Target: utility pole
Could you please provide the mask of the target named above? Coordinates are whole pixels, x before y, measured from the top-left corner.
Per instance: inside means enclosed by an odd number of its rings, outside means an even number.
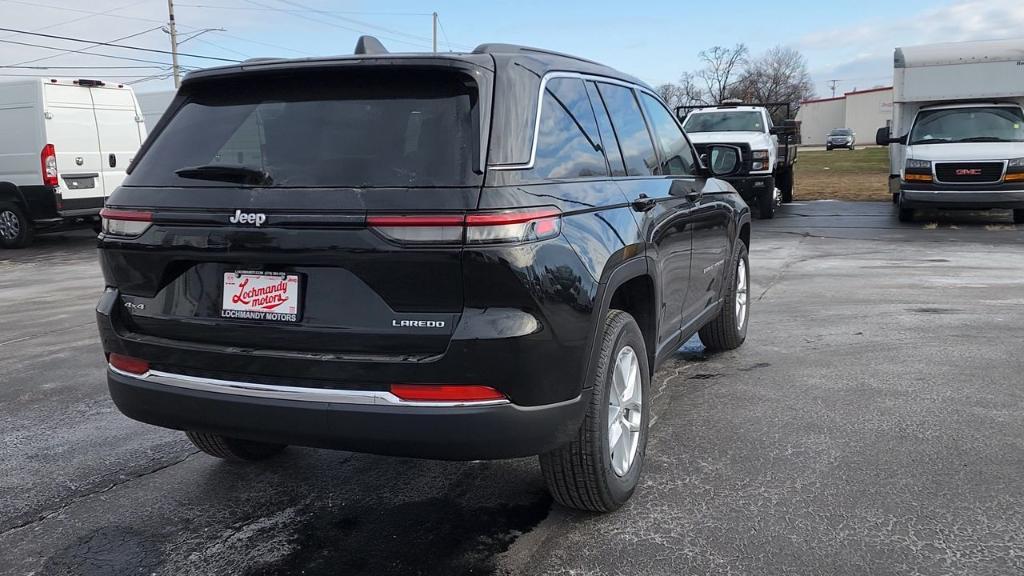
[[[829,80],[832,95],[833,99],[835,96],[837,85],[839,81],[840,80],[834,79],[833,80]]]
[[[433,48],[433,52],[437,54],[437,43],[438,21],[438,16],[437,12],[432,12],[432,28]]]
[[[172,72],[174,80],[175,89],[180,88],[180,70],[178,62],[178,47],[176,27],[174,12],[173,0],[168,0],[169,33],[171,42],[172,62]]]

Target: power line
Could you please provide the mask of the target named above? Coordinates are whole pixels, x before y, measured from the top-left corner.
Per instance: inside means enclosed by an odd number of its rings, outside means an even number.
[[[40,70],[71,70],[86,69],[90,70],[97,69],[122,69],[126,70],[135,69],[165,69],[168,67],[159,65],[137,66],[83,66],[34,66],[12,65],[0,66],[0,68],[11,69]]]
[[[284,8],[266,7],[252,7],[232,6],[208,4],[176,4],[176,6],[183,7],[226,10],[259,11],[292,12],[300,12],[300,10]],[[322,10],[314,10],[326,14],[341,14],[364,15],[389,16],[430,16],[432,13],[418,12],[384,12],[362,11]]]
[[[92,44],[99,46],[105,46],[161,54],[172,55],[170,51],[118,44],[110,42],[100,42],[96,41],[64,36],[40,33],[0,27],[0,31],[4,31],[48,38]],[[178,55],[188,57],[220,61],[232,63],[238,63],[238,60],[193,54],[181,53],[179,51]]]
[[[313,18],[302,12],[296,11],[288,11],[287,14],[294,17],[324,25],[353,32],[357,34],[364,34],[365,30],[351,27],[322,19]],[[424,49],[430,49],[429,38],[425,42],[414,42],[397,38],[378,35],[393,42],[415,46]],[[295,3],[284,0],[278,0],[284,3],[301,8],[305,11],[337,19],[342,19],[341,17],[320,11]],[[253,0],[246,0],[247,3],[255,5],[262,8],[271,8],[273,7]]]
[[[92,52],[88,52],[87,54],[106,58],[144,63],[159,64],[169,66],[169,63],[159,61],[135,58],[124,56],[118,56]],[[0,43],[11,44],[29,47],[40,48],[57,51],[63,51],[63,49],[45,45],[9,40],[0,38]]]
[[[91,54],[85,51],[101,46],[98,44],[94,44],[85,48],[64,50],[56,54],[24,61],[8,66],[0,66],[1,67],[11,67],[38,62],[49,59],[58,57],[66,54],[79,53]],[[148,33],[159,29],[161,27],[156,27],[111,40],[111,42],[115,42],[128,39]]]

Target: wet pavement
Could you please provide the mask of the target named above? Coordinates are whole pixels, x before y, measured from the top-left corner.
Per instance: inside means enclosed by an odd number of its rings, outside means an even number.
[[[5,305],[0,330],[0,574],[309,574],[1024,574],[1024,281],[1024,226],[1013,227],[1005,213],[922,214],[915,224],[899,224],[886,204],[818,202],[785,206],[774,221],[753,223],[753,316],[747,343],[737,351],[709,356],[694,340],[659,371],[648,461],[640,490],[622,511],[601,517],[553,506],[533,459],[479,463],[444,463],[295,448],[261,466],[228,464],[197,453],[181,434],[136,423],[118,414],[107,396],[92,310],[102,285],[91,237],[86,232],[43,237],[29,250],[0,252],[0,299]]]

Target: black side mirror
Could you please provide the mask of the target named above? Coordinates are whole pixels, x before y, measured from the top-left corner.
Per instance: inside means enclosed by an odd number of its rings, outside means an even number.
[[[741,151],[738,147],[727,145],[712,145],[707,148],[707,153],[701,157],[706,163],[708,169],[712,176],[719,177],[724,177],[732,175],[738,172],[742,165],[742,155]]]
[[[888,146],[891,142],[891,137],[890,128],[888,126],[877,129],[875,141],[877,145],[884,146]]]

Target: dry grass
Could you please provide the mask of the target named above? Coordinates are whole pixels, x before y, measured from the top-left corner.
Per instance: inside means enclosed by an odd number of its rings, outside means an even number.
[[[794,196],[796,200],[818,200],[889,201],[888,180],[889,168],[887,148],[864,148],[856,150],[812,151],[800,150],[795,170],[795,187]]]

